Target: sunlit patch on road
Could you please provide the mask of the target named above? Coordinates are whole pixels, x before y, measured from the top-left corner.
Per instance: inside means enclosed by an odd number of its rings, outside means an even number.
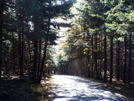
[[[120,97],[105,89],[103,89],[95,83],[91,81],[87,80],[86,79],[75,76],[56,75],[56,76],[51,77],[53,78],[52,83],[53,90],[52,91],[53,93],[50,99],[50,101],[129,101],[126,98],[122,97]]]

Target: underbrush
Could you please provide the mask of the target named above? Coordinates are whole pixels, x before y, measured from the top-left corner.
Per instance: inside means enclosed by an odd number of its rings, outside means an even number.
[[[34,97],[35,95],[38,100],[39,101],[48,101],[48,92],[50,89],[48,84],[31,84],[30,88],[31,88],[34,95]]]

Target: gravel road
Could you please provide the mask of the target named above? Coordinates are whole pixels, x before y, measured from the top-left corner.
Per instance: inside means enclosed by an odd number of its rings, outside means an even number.
[[[103,88],[102,88],[94,82],[91,81],[77,76],[58,75],[56,75],[52,77],[52,88],[53,86],[52,94],[50,98],[50,101],[130,101],[128,100],[127,99],[123,97],[118,95],[119,94],[115,94]]]

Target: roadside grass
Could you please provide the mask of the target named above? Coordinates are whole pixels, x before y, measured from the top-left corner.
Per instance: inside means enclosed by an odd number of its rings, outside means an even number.
[[[38,101],[48,101],[48,92],[50,89],[49,84],[45,83],[41,84],[31,84],[30,88],[31,88],[34,95],[32,95],[38,99]]]

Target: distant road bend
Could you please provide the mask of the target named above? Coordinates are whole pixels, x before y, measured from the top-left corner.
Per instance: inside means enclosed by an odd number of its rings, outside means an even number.
[[[107,90],[100,87],[100,86],[93,82],[89,80],[87,80],[83,78],[75,76],[58,75],[56,75],[52,77],[52,88],[53,86],[52,95],[50,97],[50,101],[130,101],[125,98],[120,96],[118,96],[115,94]]]

